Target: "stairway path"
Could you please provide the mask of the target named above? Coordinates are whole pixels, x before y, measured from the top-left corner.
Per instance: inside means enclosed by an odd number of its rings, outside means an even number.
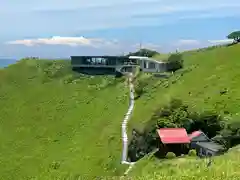
[[[130,119],[132,113],[134,108],[134,86],[132,82],[133,78],[133,74],[131,72],[128,79],[130,92],[129,97],[130,95],[130,101],[129,105],[128,110],[123,120],[122,125],[122,139],[123,143],[122,152],[122,159],[121,163],[124,164],[128,164],[129,166],[129,168],[125,171],[124,175],[127,175],[128,173],[132,168],[135,163],[136,162],[128,162],[127,158],[128,150],[128,143],[127,128],[127,124]]]

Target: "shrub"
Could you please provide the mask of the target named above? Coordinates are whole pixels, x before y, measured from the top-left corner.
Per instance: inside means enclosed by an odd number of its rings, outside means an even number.
[[[174,72],[178,70],[179,69],[183,68],[183,61],[182,54],[178,53],[176,53],[171,55],[170,54],[170,58],[169,56],[167,63],[168,61],[167,70],[167,71]]]
[[[167,160],[168,159],[172,159],[176,158],[176,157],[175,153],[171,152],[168,152],[166,155]]]
[[[236,121],[236,120],[232,122],[227,125],[227,128],[230,132],[231,130],[231,135],[240,135],[240,121]]]
[[[51,169],[52,169],[56,170],[60,168],[60,163],[59,162],[55,162],[55,161],[50,164]]]
[[[213,140],[220,143],[221,144],[225,145],[226,148],[230,148],[238,144],[240,144],[240,122],[235,120],[227,124],[226,125],[224,129],[220,131],[220,135],[213,138]]]
[[[135,52],[131,52],[125,56],[128,56],[126,57],[131,56],[140,56],[153,57],[155,55],[160,54],[158,52],[153,50],[147,49],[140,49],[140,50]]]
[[[196,156],[197,154],[196,150],[195,149],[191,149],[188,153],[189,156]]]
[[[136,81],[134,89],[136,98],[142,97],[141,96],[144,92],[144,88],[146,87],[147,83],[143,81]]]

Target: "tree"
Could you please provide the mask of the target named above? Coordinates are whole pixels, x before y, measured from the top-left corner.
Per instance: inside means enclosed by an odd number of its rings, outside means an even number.
[[[160,54],[156,51],[155,51],[147,49],[141,49],[135,52],[130,52],[127,56],[127,57],[130,56],[138,56],[153,57],[155,55]]]
[[[167,64],[168,62],[167,70],[170,71],[174,72],[178,70],[179,69],[183,68],[183,61],[182,54],[178,53],[175,53],[171,55],[170,56],[168,59]]]
[[[231,33],[226,37],[229,39],[233,39],[236,43],[240,43],[240,31],[235,31]]]

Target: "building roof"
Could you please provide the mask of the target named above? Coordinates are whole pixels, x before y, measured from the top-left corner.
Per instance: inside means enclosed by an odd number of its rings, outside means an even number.
[[[160,64],[167,63],[164,61],[159,61],[155,59],[147,57],[141,56],[129,56],[129,59],[137,59],[141,61],[142,60],[155,63]]]
[[[205,133],[199,130],[197,131],[195,131],[188,135],[191,141],[196,141],[203,142],[210,141],[210,139],[204,134]]]
[[[190,140],[187,134],[186,129],[182,128],[161,128],[157,130],[157,131],[162,143],[165,144],[181,144],[181,143],[183,144],[190,143]]]
[[[224,150],[224,147],[222,145],[212,142],[197,142],[197,145],[203,148],[216,152],[220,150]]]
[[[203,132],[199,130],[200,131],[195,131],[190,134],[189,137],[191,139],[195,138],[196,137],[197,137],[203,133]]]
[[[141,60],[145,59],[149,59],[149,57],[141,56],[129,56],[129,59],[137,59]]]

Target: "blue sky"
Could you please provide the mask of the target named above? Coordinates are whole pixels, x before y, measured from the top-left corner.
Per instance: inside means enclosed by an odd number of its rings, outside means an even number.
[[[226,35],[232,31],[240,29],[240,0],[203,0],[199,1],[185,0],[112,0],[46,0],[37,1],[27,0],[7,0],[9,1],[0,0],[0,58],[21,58],[27,56],[35,56],[51,58],[56,58],[67,57],[71,55],[104,55],[102,54],[117,55],[136,50],[141,42],[143,47],[155,49],[161,52],[169,52],[177,50],[175,49],[183,50],[207,46],[219,43],[225,41]]]

